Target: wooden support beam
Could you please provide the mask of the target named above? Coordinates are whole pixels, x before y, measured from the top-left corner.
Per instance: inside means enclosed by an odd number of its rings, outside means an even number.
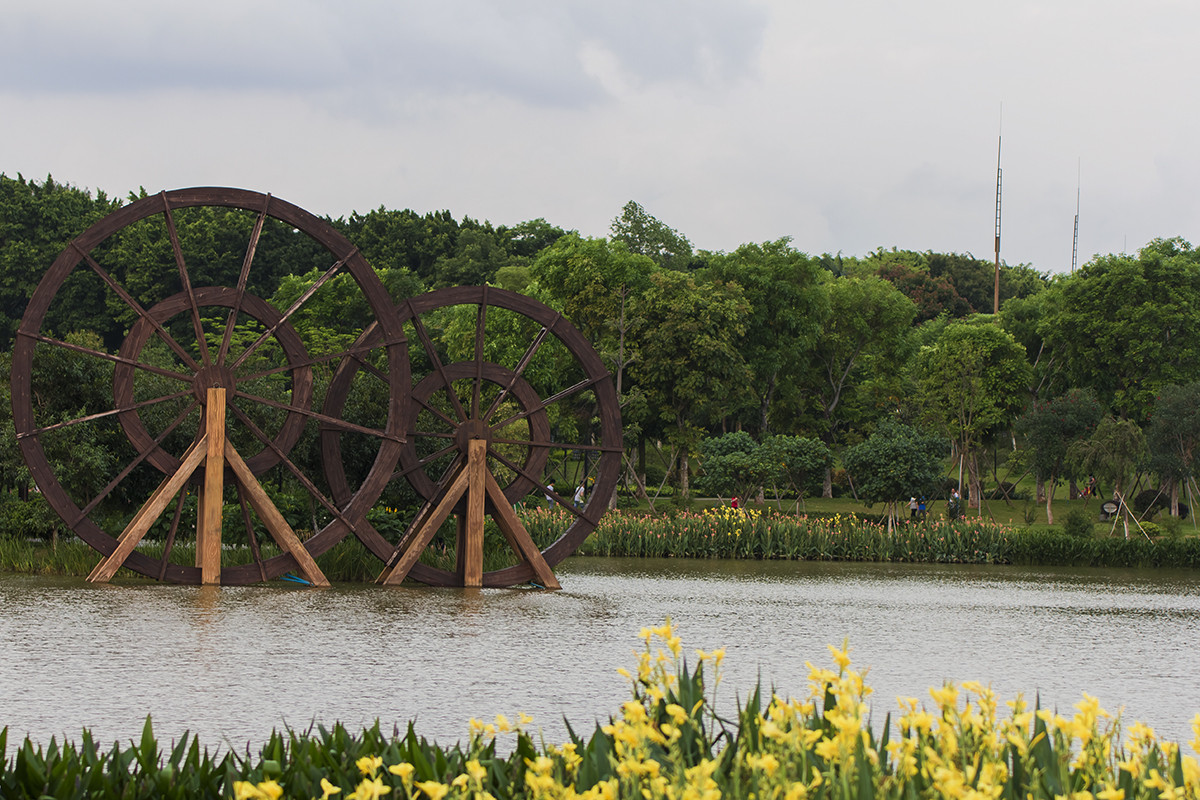
[[[384,570],[377,582],[386,585],[400,585],[419,558],[421,552],[426,548],[441,525],[451,514],[455,505],[465,492],[468,484],[468,471],[464,463],[449,483],[448,488],[435,505],[425,516],[423,524],[414,534],[389,570]]]
[[[330,583],[307,550],[270,499],[248,466],[230,443],[226,442],[223,463],[228,463],[245,493],[247,499],[276,543],[296,561],[298,569],[309,582],[320,587],[329,587]]]
[[[206,423],[206,463],[203,498],[200,504],[202,511],[198,519],[197,534],[197,556],[201,573],[201,583],[205,585],[219,585],[221,568],[222,520],[224,487],[223,483],[225,463],[225,417],[226,397],[224,388],[212,387],[207,390]]]
[[[384,569],[375,581],[378,585],[388,583],[388,578],[401,556],[411,545],[417,534],[423,530],[425,523],[438,505],[432,502],[427,502],[420,510],[394,549],[387,561]]]
[[[88,577],[88,582],[108,582],[124,562],[172,500],[183,488],[187,481],[204,460],[207,450],[206,436],[200,436],[184,454],[180,468],[164,480],[130,522],[118,539],[117,547],[95,567]]]
[[[467,476],[468,475],[466,510],[460,543],[463,553],[461,557],[463,587],[482,587],[483,547],[485,520],[486,478],[489,474],[486,465],[486,456],[487,444],[485,440],[475,439],[468,442]]]
[[[491,472],[486,470],[486,490],[493,509],[493,518],[509,543],[521,558],[529,563],[542,586],[548,589],[559,590],[561,586],[549,565],[516,514]]]

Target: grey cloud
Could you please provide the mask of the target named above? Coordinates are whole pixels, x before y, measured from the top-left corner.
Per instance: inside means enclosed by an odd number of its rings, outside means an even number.
[[[584,44],[597,43],[619,59],[621,68],[642,84],[669,81],[704,83],[750,71],[766,21],[763,13],[729,0],[698,2],[571,4],[545,1],[497,3],[463,0],[441,3],[358,2],[290,2],[181,4],[138,2],[117,6],[88,2],[31,4],[5,12],[11,36],[0,54],[0,88],[21,93],[138,93],[164,90],[342,92],[367,95],[491,94],[538,106],[577,106],[598,99],[601,89],[580,64],[579,53]]]

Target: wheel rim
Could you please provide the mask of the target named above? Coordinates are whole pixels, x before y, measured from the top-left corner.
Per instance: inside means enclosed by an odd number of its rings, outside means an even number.
[[[528,296],[486,286],[444,288],[403,301],[395,309],[395,318],[409,330],[410,364],[416,384],[404,399],[403,428],[406,440],[393,481],[404,478],[425,501],[437,496],[441,477],[472,436],[489,439],[488,463],[506,472],[507,480],[498,480],[510,502],[516,502],[531,491],[540,499],[546,486],[541,472],[551,452],[588,453],[595,457],[590,476],[594,481],[582,509],[573,508],[570,490],[554,498],[553,506],[567,510],[569,522],[553,542],[542,549],[543,557],[552,568],[577,549],[607,509],[616,486],[623,449],[619,409],[610,374],[585,337],[558,313]],[[510,365],[498,363],[486,355],[489,315],[497,310],[529,322],[536,331]],[[584,395],[590,400],[597,444],[563,441],[552,436],[546,410]],[[462,316],[474,316],[473,331],[459,333],[472,341],[472,357],[446,362],[441,352],[445,341],[436,341],[424,320],[454,307],[467,307]],[[551,341],[572,360],[572,383],[552,393],[537,389],[528,378],[539,352]],[[511,586],[534,578],[531,567],[523,562],[483,573],[484,586]],[[455,573],[417,562],[408,576],[433,585],[458,585]],[[329,409],[337,409],[356,365],[346,362],[332,381],[328,397]],[[388,559],[394,546],[367,525],[361,541],[382,560]],[[525,419],[529,438],[515,439],[496,434],[497,430]],[[341,461],[333,444],[327,450],[327,470],[337,470]],[[422,439],[429,439],[436,458],[418,451]],[[437,431],[422,425],[422,416],[438,419]],[[425,374],[417,374],[414,353],[424,359]],[[506,401],[519,407],[506,415],[497,415]],[[500,446],[523,450],[526,455],[514,457]],[[439,407],[430,400],[441,393],[448,400]],[[330,476],[331,486],[340,484],[336,475]],[[490,399],[483,387],[493,388]],[[464,382],[469,390],[456,390]]]
[[[325,222],[295,206],[268,195],[238,189],[202,188],[165,192],[133,202],[97,222],[62,251],[33,294],[14,344],[12,385],[15,427],[25,460],[45,498],[80,538],[104,555],[112,554],[117,542],[92,517],[103,504],[123,492],[131,492],[148,469],[170,474],[180,463],[171,443],[187,428],[191,414],[203,404],[204,389],[213,384],[227,388],[231,414],[228,424],[247,446],[247,462],[256,477],[275,467],[306,492],[329,520],[304,544],[312,555],[320,554],[355,529],[386,484],[399,456],[401,424],[393,391],[377,424],[367,428],[327,414],[313,406],[313,366],[343,361],[351,353],[380,363],[389,388],[409,385],[402,330],[393,320],[392,304],[381,282],[355,248]],[[31,387],[38,357],[60,352],[113,366],[112,407],[63,421],[40,425]],[[247,290],[265,226],[306,236],[332,265],[283,312]],[[193,285],[205,277],[195,275],[176,218],[182,210],[209,206],[235,215],[239,226],[252,224],[235,287]],[[77,425],[111,424],[116,420],[128,446],[105,487],[92,497],[61,484],[43,444]],[[105,300],[135,319],[115,356],[104,349],[74,346],[42,329],[69,280],[102,284]],[[365,303],[377,334],[370,354],[362,349],[361,326],[348,323],[341,340],[352,345],[311,356],[289,320],[316,304],[342,274],[349,275]],[[375,450],[371,467],[338,504],[328,497],[317,471],[290,456],[308,425],[364,437]],[[178,292],[140,295],[107,260],[114,242],[161,223],[166,230],[172,256],[164,286],[177,282]],[[291,555],[260,558],[248,514],[243,512],[256,562],[222,568],[221,583],[247,583],[278,575],[295,566]],[[185,583],[199,583],[199,568],[151,558],[135,551],[124,565],[145,575]],[[188,409],[153,429],[144,418],[177,407]],[[175,384],[166,394],[149,396],[139,382]],[[256,395],[255,386],[276,385],[274,396]],[[168,551],[178,524],[178,510],[167,547]]]

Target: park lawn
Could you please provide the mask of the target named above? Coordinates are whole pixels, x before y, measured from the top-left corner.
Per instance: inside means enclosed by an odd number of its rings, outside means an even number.
[[[1079,509],[1088,512],[1096,522],[1096,534],[1107,535],[1109,524],[1101,524],[1100,513],[1101,498],[1083,498],[1070,500],[1060,497],[1053,502],[1055,525],[1047,524],[1045,503],[1032,500],[987,500],[982,510],[965,509],[966,518],[979,517],[1033,531],[1059,530],[1069,511]],[[881,503],[870,507],[848,496],[829,498],[804,498],[801,513],[817,516],[851,515],[877,517],[883,515],[885,508]],[[749,508],[774,509],[791,514],[795,506],[795,500],[785,499],[779,503],[769,497],[761,506],[753,501],[744,505]],[[699,510],[728,504],[728,500],[713,498],[695,498],[693,509]],[[927,514],[937,518],[946,516],[945,500],[935,500],[927,506]],[[654,507],[658,513],[667,513],[675,507],[672,498],[659,498]],[[1184,535],[1197,533],[1197,523],[1190,517],[1185,523],[1183,530]],[[634,506],[621,506],[630,510],[649,511],[647,504],[643,501]],[[909,512],[905,503],[899,510],[902,518],[907,517]],[[1123,528],[1118,524],[1114,532],[1123,536]]]

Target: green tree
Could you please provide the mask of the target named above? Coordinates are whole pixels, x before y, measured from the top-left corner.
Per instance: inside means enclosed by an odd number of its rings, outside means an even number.
[[[704,277],[741,286],[750,305],[750,316],[739,348],[751,371],[750,387],[758,404],[752,424],[763,435],[769,433],[772,404],[782,380],[794,381],[798,378],[804,356],[816,343],[822,324],[829,312],[825,290],[820,281],[821,270],[813,260],[793,248],[788,237],[772,242],[743,245],[733,252],[707,255],[709,265],[702,273]]]
[[[1181,239],[1153,240],[1135,256],[1111,255],[1095,258],[1076,273],[1055,283],[1048,291],[1047,310],[1041,329],[1048,346],[1060,355],[1071,385],[1094,390],[1099,400],[1117,414],[1144,423],[1161,388],[1170,384],[1183,385],[1200,379],[1200,281],[1200,253]]]
[[[639,360],[638,343],[632,332],[640,311],[639,299],[651,283],[651,275],[657,268],[650,257],[631,253],[622,242],[582,237],[572,232],[561,237],[539,255],[529,270],[540,288],[548,297],[547,302],[558,308],[587,336],[613,371],[628,445],[642,443],[648,412],[642,391],[627,380],[628,369]],[[640,470],[636,471],[639,495],[644,495],[644,459],[639,459]]]
[[[703,472],[697,481],[699,491],[719,497],[728,496],[742,497],[744,501],[773,478],[773,466],[763,447],[744,430],[702,440],[699,448]]]
[[[1032,454],[1032,467],[1036,477],[1047,484],[1045,495],[1047,523],[1052,525],[1054,520],[1052,505],[1057,481],[1068,467],[1067,454],[1071,444],[1089,435],[1103,416],[1103,409],[1090,392],[1085,390],[1073,390],[1048,402],[1034,402],[1016,422],[1016,430],[1024,436]]]
[[[833,456],[829,447],[819,440],[800,436],[777,435],[766,438],[762,445],[772,466],[772,478],[797,496],[795,511],[799,511],[806,493],[819,490],[833,463]]]
[[[687,238],[648,213],[641,205],[631,200],[623,207],[621,215],[613,219],[611,226],[612,238],[625,244],[630,252],[650,257],[660,267],[681,270],[688,268],[692,255],[692,245]]]
[[[819,409],[821,439],[831,449],[848,426],[859,421],[857,400],[860,389],[867,385],[886,386],[901,372],[907,359],[908,333],[916,313],[915,305],[890,283],[874,276],[861,278],[849,277],[830,277],[825,281],[830,307],[819,336],[810,352],[809,377],[800,385]],[[824,480],[823,494],[828,497],[833,495],[828,472]]]
[[[460,226],[448,210],[423,214],[410,210],[388,210],[382,206],[366,214],[353,213],[349,219],[335,221],[334,226],[359,248],[368,262],[376,269],[407,267],[427,286],[434,286],[437,278],[435,267],[439,259],[453,256],[457,245]]]
[[[951,439],[968,472],[971,506],[981,507],[982,485],[976,449],[987,433],[1006,427],[1025,405],[1031,372],[1023,349],[1010,335],[995,325],[956,322],[946,326],[934,344],[922,349],[917,358],[921,403],[926,417]]]
[[[99,190],[93,198],[90,192],[57,182],[49,175],[43,182],[29,181],[19,174],[15,179],[0,173],[0,311],[4,321],[0,331],[0,348],[9,349],[29,298],[47,270],[70,241],[104,216],[121,205]],[[104,305],[93,296],[71,305],[69,315],[49,320],[54,329],[64,333],[74,330],[97,329],[89,314]]]
[[[649,407],[658,410],[658,418],[669,427],[667,438],[677,452],[680,495],[688,498],[688,457],[699,442],[706,417],[721,410],[727,388],[746,382],[749,372],[737,348],[750,310],[739,286],[716,283],[701,283],[689,274],[665,271],[654,273],[639,304],[642,310],[634,325],[634,335],[640,343],[640,359],[631,370],[646,395]]]
[[[497,228],[497,233],[502,239],[507,250],[515,256],[531,262],[545,249],[553,244],[568,232],[561,228],[550,224],[543,217],[510,226],[501,226]]]
[[[1170,486],[1170,512],[1172,516],[1179,516],[1179,485],[1193,480],[1200,456],[1200,381],[1181,386],[1171,385],[1163,387],[1157,398],[1146,434],[1147,444],[1151,455],[1150,466]]]
[[[902,499],[916,495],[931,495],[937,491],[947,447],[945,439],[893,420],[884,420],[866,440],[845,450],[842,457],[843,464],[853,481],[857,496],[869,505],[879,502],[885,503],[889,533],[897,515],[896,506]]]
[[[1069,448],[1068,457],[1077,463],[1082,471],[1094,475],[1102,482],[1113,486],[1113,494],[1120,504],[1125,537],[1129,536],[1129,508],[1125,498],[1125,490],[1148,455],[1145,434],[1132,420],[1118,418],[1110,415],[1103,418],[1090,437],[1076,441]]]
[[[435,287],[461,285],[478,286],[493,282],[499,269],[519,264],[520,260],[509,253],[501,237],[488,226],[468,225],[472,221],[464,219],[464,226],[459,232],[452,253],[441,256],[436,260],[433,271]]]

